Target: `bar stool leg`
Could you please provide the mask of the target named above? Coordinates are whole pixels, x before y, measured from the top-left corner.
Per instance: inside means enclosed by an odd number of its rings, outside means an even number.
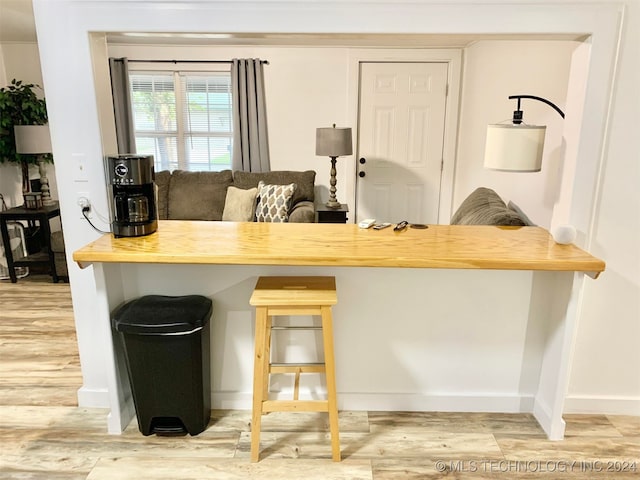
[[[256,312],[255,351],[254,364],[253,405],[252,423],[251,426],[251,462],[256,462],[259,460],[260,448],[260,435],[262,411],[265,391],[269,387],[264,385],[265,381],[268,377],[269,359],[265,357],[268,321],[267,307],[257,307]],[[265,376],[265,369],[267,373]]]
[[[333,342],[332,314],[330,306],[321,306],[322,317],[323,337],[325,361],[325,370],[327,390],[328,406],[328,411],[330,428],[332,452],[332,458],[334,462],[341,462],[341,457],[339,435],[339,429],[335,375],[335,364]]]
[[[271,338],[273,317],[269,314],[268,307],[267,310],[267,314],[265,332],[264,354],[263,373],[264,378],[263,387],[263,401],[267,401],[269,399],[270,377]]]

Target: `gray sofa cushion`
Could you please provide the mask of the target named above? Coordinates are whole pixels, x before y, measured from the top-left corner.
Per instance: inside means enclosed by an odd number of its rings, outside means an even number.
[[[526,225],[525,221],[514,211],[509,209],[495,191],[491,189],[483,187],[479,187],[466,198],[462,203],[451,219],[451,225],[511,225],[522,226]]]
[[[293,195],[292,202],[294,206],[301,201],[305,201],[314,202],[314,195],[315,171],[278,171],[258,173],[252,172],[235,171],[233,174],[234,178],[234,185],[239,188],[246,189],[257,187],[259,182],[262,181],[266,184],[279,185],[287,185],[295,182],[297,187]]]
[[[158,188],[158,195],[157,199],[158,203],[158,218],[162,220],[168,219],[168,202],[169,188],[171,176],[171,172],[167,170],[163,170],[165,171],[156,172],[155,177],[155,182]]]
[[[171,176],[168,195],[168,219],[175,220],[221,220],[225,202],[227,187],[232,184],[233,178],[231,170],[226,170],[219,172],[194,172],[174,170]]]
[[[291,210],[289,214],[289,223],[315,223],[315,207],[313,202],[305,201],[301,201],[294,205]]]

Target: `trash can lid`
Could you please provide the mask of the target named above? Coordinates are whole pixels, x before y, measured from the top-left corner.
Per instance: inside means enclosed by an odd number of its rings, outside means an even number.
[[[209,320],[212,312],[212,300],[201,295],[173,296],[147,295],[130,301],[121,306],[114,314],[112,320],[113,327],[119,332],[143,335],[151,335],[177,333],[186,333],[204,327]]]

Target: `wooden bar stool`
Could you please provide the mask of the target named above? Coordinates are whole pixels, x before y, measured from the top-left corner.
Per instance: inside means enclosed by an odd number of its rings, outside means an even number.
[[[251,433],[251,462],[259,461],[261,417],[263,413],[279,411],[300,412],[328,412],[330,428],[333,461],[341,461],[336,393],[332,317],[331,306],[337,304],[337,297],[334,277],[259,277],[250,301],[251,305],[256,307],[255,355],[254,366],[253,407]],[[271,334],[272,328],[322,329],[325,362],[315,364],[275,364],[270,361]],[[327,393],[327,400],[298,400],[299,377],[301,373],[324,373],[326,377]],[[269,375],[273,373],[295,373],[295,379],[293,400],[268,400]],[[272,317],[283,315],[320,315],[322,320],[322,327],[272,327]]]

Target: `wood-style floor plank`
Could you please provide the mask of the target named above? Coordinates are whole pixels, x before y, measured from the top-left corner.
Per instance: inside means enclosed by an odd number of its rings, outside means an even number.
[[[302,479],[307,480],[372,480],[371,463],[361,460],[345,460],[339,463],[322,460],[279,460],[267,459],[253,464],[244,459],[208,459],[199,457],[175,459],[170,463],[151,458],[143,458],[125,457],[127,458],[101,459],[86,480],[138,480],[142,479],[167,480],[196,480],[217,479],[262,480]],[[114,472],[118,472],[118,476],[114,477]]]
[[[260,463],[249,463],[251,416],[250,411],[214,410],[207,430],[198,436],[142,437],[134,420],[121,436],[106,434],[106,409],[77,408],[77,391],[82,381],[68,284],[51,284],[48,276],[35,276],[12,284],[0,280],[0,479],[5,480],[133,480],[284,479],[325,480],[468,479],[567,480],[608,479],[623,480],[640,478],[640,416],[568,415],[565,441],[550,442],[531,414],[412,412],[340,412],[342,463],[332,463],[327,414],[278,412],[263,416]],[[597,471],[608,466],[619,467],[617,472]]]

